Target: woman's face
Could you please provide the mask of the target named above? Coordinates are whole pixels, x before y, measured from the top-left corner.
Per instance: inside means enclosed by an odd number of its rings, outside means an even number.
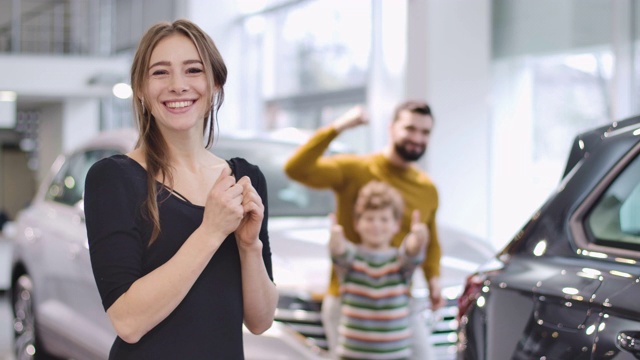
[[[151,111],[161,129],[170,130],[186,130],[194,128],[201,132],[202,121],[208,110],[211,97],[202,61],[194,44],[189,38],[181,34],[173,34],[160,41],[152,52],[146,76],[146,84],[144,100],[146,108]]]

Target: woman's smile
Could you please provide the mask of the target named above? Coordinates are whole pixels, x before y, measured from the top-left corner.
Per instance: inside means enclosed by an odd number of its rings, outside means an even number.
[[[172,109],[178,109],[187,107],[191,106],[194,102],[193,100],[188,100],[190,101],[171,101],[165,102],[165,106],[166,106]]]

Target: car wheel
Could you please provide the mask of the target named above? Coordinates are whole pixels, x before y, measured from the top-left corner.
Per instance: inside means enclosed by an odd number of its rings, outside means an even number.
[[[12,294],[14,321],[13,323],[14,333],[14,352],[17,360],[56,360],[57,358],[47,354],[39,344],[37,337],[35,311],[33,299],[33,284],[31,279],[27,274],[22,274],[14,283],[12,289]]]

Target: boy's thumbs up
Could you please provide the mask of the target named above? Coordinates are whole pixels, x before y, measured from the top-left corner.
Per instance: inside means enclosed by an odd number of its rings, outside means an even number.
[[[416,209],[412,212],[411,231],[421,242],[428,243],[429,237],[428,229],[425,223],[421,222],[421,215],[419,210]]]

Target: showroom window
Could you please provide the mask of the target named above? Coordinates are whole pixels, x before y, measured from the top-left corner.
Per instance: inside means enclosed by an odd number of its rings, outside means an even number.
[[[588,0],[553,1],[493,0],[492,39],[492,161],[492,236],[499,239],[507,239],[518,230],[522,220],[535,213],[542,201],[555,191],[562,176],[572,141],[576,135],[586,130],[640,113],[640,50],[640,29],[637,25],[640,18],[640,2]]]
[[[586,218],[587,233],[594,244],[640,251],[640,155],[636,155],[635,159],[620,173],[599,199]]]
[[[243,92],[248,107],[255,106],[253,110],[245,108],[245,116],[265,119],[261,123],[262,129],[267,131],[291,127],[314,130],[318,127],[325,124],[356,103],[365,103],[371,38],[371,5],[370,1],[357,1],[324,0],[316,1],[272,2],[271,6],[244,16],[240,22],[243,28],[243,69],[251,69],[257,73],[244,75],[259,82],[245,83]]]
[[[149,26],[157,21],[175,18],[176,0],[85,0],[63,1],[31,0],[3,1],[0,16],[0,52],[50,54],[101,55],[109,55],[126,51],[136,47],[140,36]]]

